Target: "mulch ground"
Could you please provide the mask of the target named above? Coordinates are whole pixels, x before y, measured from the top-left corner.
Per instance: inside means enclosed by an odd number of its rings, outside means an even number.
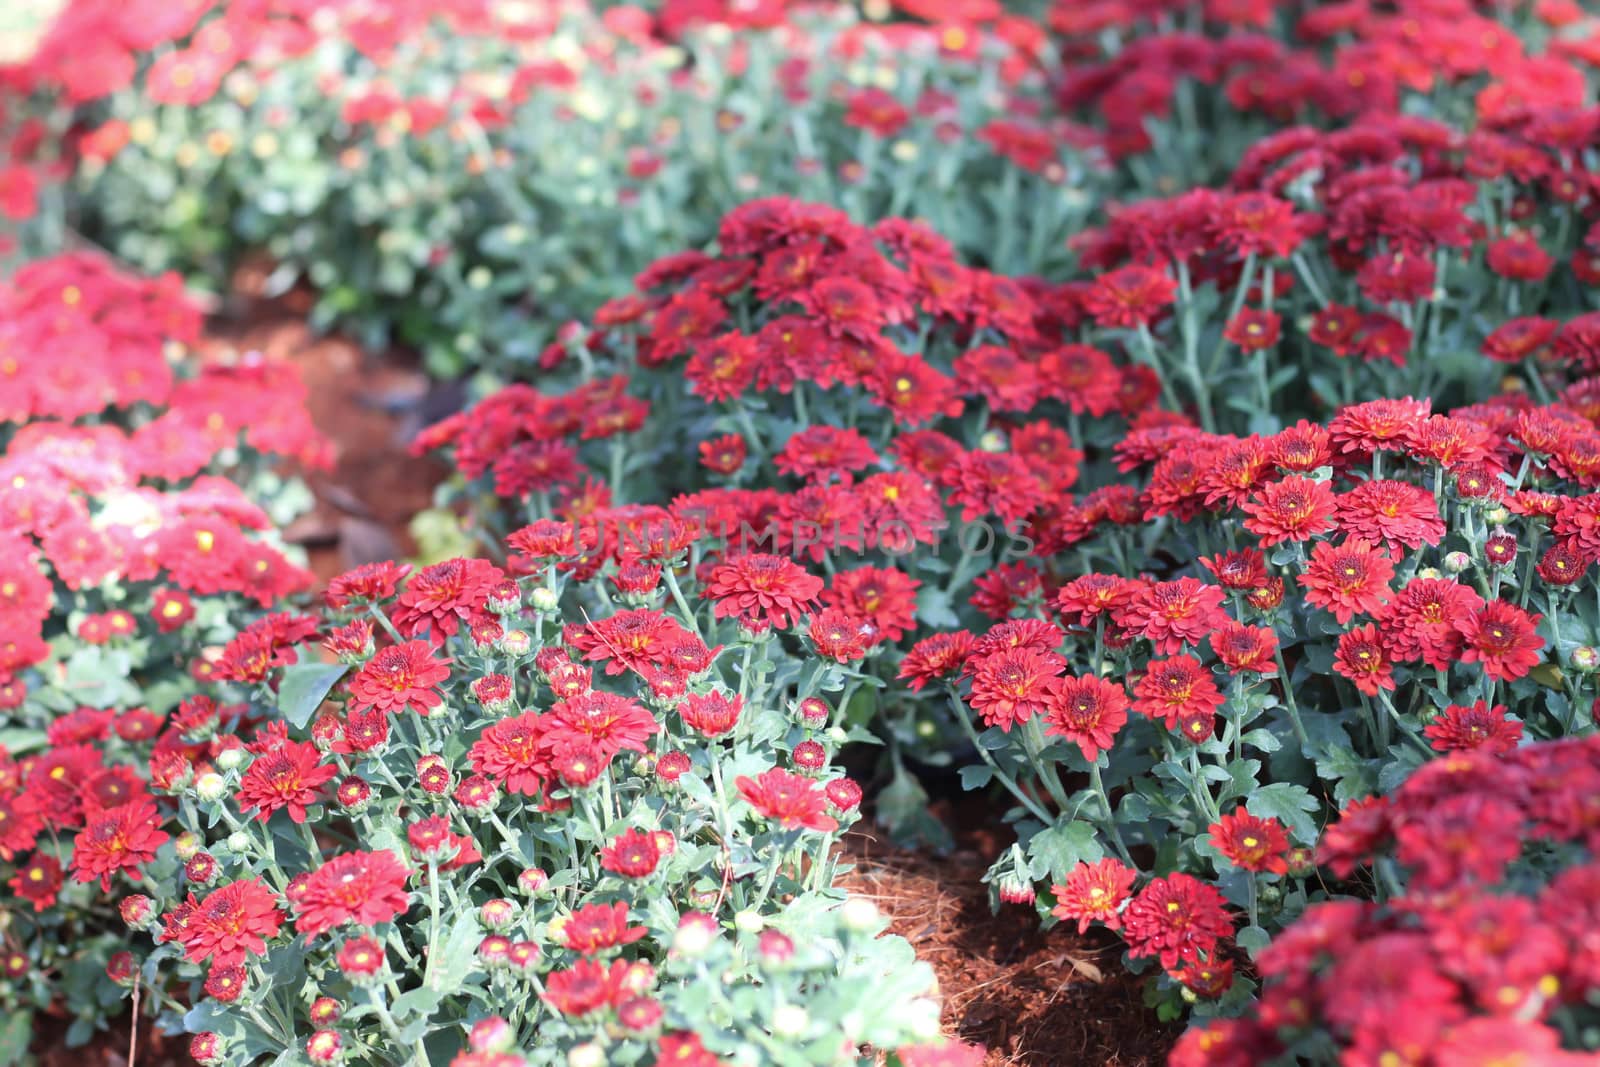
[[[906,938],[935,970],[943,1000],[943,1020],[946,1034],[987,1048],[986,1067],[1158,1067],[1180,1031],[1159,1021],[1143,1002],[1139,981],[1120,967],[1120,945],[1114,937],[1061,926],[1043,932],[1032,906],[1005,905],[995,914],[982,878],[990,863],[1012,839],[999,826],[998,811],[969,797],[961,805],[967,826],[953,825],[954,806],[947,801],[935,804],[935,811],[955,832],[957,848],[946,856],[894,847],[864,820],[842,840],[846,858],[856,866],[841,881],[853,893],[872,899],[891,920],[890,931]]]
[[[993,808],[965,798],[957,805],[944,800],[935,807],[956,832],[957,848],[946,856],[897,848],[866,825],[844,837],[843,848],[853,868],[842,881],[853,892],[872,899],[891,920],[891,931],[908,939],[939,978],[946,1033],[988,1049],[988,1067],[1157,1067],[1178,1034],[1143,1006],[1138,981],[1119,967],[1117,941],[1060,928],[1043,933],[1031,908],[1009,905],[994,915],[981,877],[1009,839]],[[292,299],[284,302],[246,302],[244,311],[215,324],[205,344],[216,350],[256,351],[293,361],[305,376],[314,421],[337,445],[335,468],[308,478],[317,501],[315,510],[287,533],[308,551],[311,567],[322,581],[362,562],[407,556],[415,549],[406,528],[412,515],[429,506],[444,468],[409,456],[406,445],[420,427],[449,413],[451,400],[404,357],[373,358],[343,338],[318,336],[304,325],[301,305]],[[126,1018],[86,1049],[67,1050],[59,1043],[64,1027],[45,1020],[35,1047],[41,1067],[129,1067]],[[186,1038],[164,1039],[143,1026],[139,1036],[136,1067],[174,1067],[188,1063]]]

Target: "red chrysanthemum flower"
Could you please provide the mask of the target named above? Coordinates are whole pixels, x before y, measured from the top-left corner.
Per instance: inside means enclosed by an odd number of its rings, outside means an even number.
[[[1525,676],[1541,659],[1540,652],[1546,643],[1535,630],[1543,616],[1529,613],[1507,601],[1495,600],[1488,603],[1468,618],[1455,623],[1464,640],[1460,661],[1464,663],[1481,662],[1486,676],[1497,681],[1511,681]]]
[[[348,607],[379,603],[395,595],[399,584],[411,571],[412,567],[388,561],[367,564],[344,573],[330,580],[324,595],[326,606],[341,611]]]
[[[1247,308],[1242,310],[1224,326],[1223,336],[1246,352],[1252,352],[1270,348],[1277,344],[1281,335],[1281,317],[1271,310]]]
[[[841,610],[849,618],[870,630],[865,636],[869,644],[900,640],[906,632],[915,628],[916,592],[922,582],[892,568],[862,567],[838,572],[821,598],[825,605]]]
[[[1216,889],[1186,874],[1176,873],[1164,878],[1156,878],[1131,901],[1122,915],[1123,933],[1131,958],[1157,956],[1165,969],[1172,970],[1184,961],[1195,962],[1215,949],[1218,939],[1232,935],[1233,924],[1226,910],[1226,901]]]
[[[1276,631],[1269,627],[1249,626],[1228,618],[1209,635],[1212,649],[1231,673],[1249,672],[1266,676],[1277,674],[1276,655],[1279,646]]]
[[[29,901],[36,912],[44,911],[55,905],[63,880],[62,868],[58,860],[43,852],[34,852],[16,871],[7,883],[20,898]]]
[[[1115,614],[1130,604],[1143,587],[1139,581],[1115,575],[1103,574],[1090,574],[1076,578],[1062,586],[1056,593],[1055,606],[1067,624],[1093,628],[1097,619]]]
[[[1251,500],[1242,505],[1242,509],[1249,517],[1244,522],[1245,528],[1258,535],[1262,546],[1267,547],[1289,541],[1303,541],[1330,528],[1335,508],[1334,496],[1328,484],[1297,476],[1292,476],[1263,486]]]
[[[1445,527],[1432,493],[1412,484],[1388,480],[1372,480],[1364,483],[1338,496],[1336,502],[1335,525],[1350,536],[1385,545],[1392,551],[1397,545],[1415,550],[1425,545],[1437,545],[1444,535]]]
[[[570,969],[550,972],[545,978],[545,990],[540,996],[560,1014],[573,1017],[583,1016],[602,1009],[616,1006],[637,994],[637,987],[641,984],[635,976],[639,967],[648,971],[648,965],[615,959],[609,965],[588,959],[580,959]]]
[[[1424,731],[1434,749],[1445,752],[1483,749],[1495,753],[1506,753],[1515,750],[1523,737],[1523,723],[1507,719],[1507,708],[1502,705],[1489,706],[1481,700],[1471,705],[1452,705],[1443,709]]]
[[[1331,611],[1341,625],[1347,625],[1357,614],[1373,614],[1394,595],[1388,584],[1396,572],[1389,557],[1365,540],[1353,539],[1336,546],[1327,541],[1315,544],[1308,566],[1298,580],[1306,589],[1306,602]]]
[[[1420,658],[1434,669],[1447,670],[1458,659],[1463,641],[1458,624],[1464,624],[1484,603],[1477,592],[1459,582],[1444,578],[1415,578],[1400,589],[1381,616],[1381,634],[1386,655],[1391,661],[1404,662]]]
[[[474,770],[498,783],[509,792],[530,796],[542,794],[553,773],[549,760],[548,748],[542,744],[545,734],[543,718],[533,711],[501,720],[486,728],[468,752]]]
[[[241,777],[237,795],[242,810],[260,809],[257,818],[264,821],[275,811],[286,809],[294,823],[304,823],[306,816],[306,806],[316,803],[321,787],[339,772],[333,764],[323,765],[316,746],[307,742],[287,742],[258,756]]]
[[[1340,410],[1329,423],[1328,427],[1333,444],[1343,453],[1360,455],[1380,451],[1395,451],[1404,448],[1414,428],[1430,416],[1431,401],[1407,398],[1385,398],[1348,406]]]
[[[1387,656],[1376,625],[1368,624],[1348,631],[1340,636],[1334,661],[1335,671],[1352,682],[1359,691],[1369,696],[1376,696],[1381,689],[1393,690],[1395,685],[1392,673],[1392,665]]]
[[[1216,684],[1212,672],[1192,656],[1180,655],[1163,660],[1151,661],[1146,673],[1135,682],[1133,708],[1141,714],[1160,721],[1170,729],[1178,731],[1180,722],[1195,721],[1213,716],[1225,699]]]
[[[1149,324],[1166,308],[1172,304],[1177,292],[1177,284],[1163,272],[1151,267],[1131,265],[1098,276],[1083,297],[1084,307],[1099,326],[1126,328]]]
[[[301,933],[312,937],[347,922],[369,927],[389,921],[408,910],[410,902],[405,883],[411,872],[391,850],[351,852],[330,859],[291,890],[290,898],[297,911],[296,926]]]
[[[825,794],[812,779],[774,767],[755,778],[740,776],[735,783],[741,795],[765,818],[786,829],[801,827],[829,833],[838,827],[837,821],[827,814],[828,801]]]
[[[426,641],[412,641],[383,648],[350,681],[351,705],[357,709],[373,708],[392,713],[414,708],[424,715],[443,702],[443,697],[433,688],[450,679],[450,660],[433,659],[433,645]]]
[[[647,877],[655,871],[661,859],[661,853],[654,835],[647,831],[630,828],[622,833],[601,850],[601,867],[626,878],[635,879]]]
[[[1198,646],[1225,616],[1221,610],[1224,594],[1222,589],[1189,577],[1151,584],[1139,591],[1118,619],[1125,629],[1150,639],[1157,654],[1179,653],[1185,646]]]
[[[818,656],[842,663],[849,663],[863,658],[867,654],[868,642],[867,627],[839,609],[829,608],[820,612],[812,618],[808,631]]]
[[[1015,723],[1026,722],[1034,716],[1047,710],[1051,696],[1051,684],[1066,663],[1058,653],[1023,647],[1001,650],[971,661],[972,687],[969,703],[988,727],[998,726],[1007,733]]]
[[[216,965],[225,966],[243,963],[249,955],[266,955],[266,940],[276,935],[282,924],[283,918],[277,895],[257,878],[230,883],[217,889],[198,901],[190,894],[180,939],[190,962],[208,960]]]
[[[789,559],[771,554],[748,554],[736,557],[715,567],[711,572],[704,595],[714,600],[714,612],[717,618],[734,617],[761,626],[787,627],[791,621],[808,613],[815,605],[824,582]]]
[[[460,630],[463,622],[470,626],[485,615],[485,604],[490,592],[506,578],[505,573],[486,560],[458,558],[442,562],[426,568],[411,577],[392,612],[394,626],[405,636],[417,636],[425,632],[431,644],[437,647]]]
[[[1121,927],[1120,909],[1130,896],[1138,872],[1115,859],[1105,858],[1093,864],[1079,862],[1068,874],[1065,881],[1051,887],[1057,902],[1050,914],[1061,920],[1077,919],[1079,934],[1087,930],[1091,922],[1098,922],[1113,931]]]
[[[1247,871],[1282,874],[1287,872],[1286,854],[1290,843],[1283,827],[1276,819],[1253,816],[1242,806],[1210,826],[1210,843],[1236,867]]]
[[[737,722],[743,707],[742,696],[717,691],[687,695],[677,709],[685,725],[709,739],[731,731]]]
[[[1100,753],[1111,748],[1117,733],[1127,721],[1128,697],[1121,686],[1095,676],[1074,677],[1069,676],[1058,680],[1049,688],[1047,707],[1044,713],[1045,733],[1062,737],[1078,745],[1085,759],[1093,763]]]
[[[560,929],[559,940],[570,950],[583,955],[594,955],[603,951],[640,940],[649,932],[644,926],[629,927],[629,907],[626,902],[617,901],[609,904],[601,903],[591,904],[572,912]]]
[[[962,669],[973,646],[975,638],[965,630],[949,633],[937,634],[916,643],[906,654],[899,667],[897,677],[906,681],[913,692],[922,690],[929,683],[956,673]]]
[[[579,737],[594,745],[607,761],[624,749],[643,753],[649,738],[659,730],[659,725],[649,711],[630,698],[604,691],[591,691],[557,702],[543,719],[542,727],[554,744],[572,737]]]
[[[109,892],[111,875],[119,870],[134,870],[153,859],[158,849],[170,836],[159,828],[161,820],[155,805],[148,800],[138,800],[127,804],[107,809],[90,819],[75,841],[72,859],[73,878],[78,882],[100,881],[102,890]]]

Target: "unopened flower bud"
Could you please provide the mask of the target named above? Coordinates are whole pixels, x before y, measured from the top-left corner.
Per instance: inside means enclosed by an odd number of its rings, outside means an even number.
[[[318,1030],[308,1038],[306,1044],[307,1057],[314,1063],[335,1063],[341,1058],[343,1050],[342,1037],[336,1030]]]
[[[586,1042],[575,1046],[568,1052],[567,1061],[569,1067],[605,1067],[606,1061],[606,1056],[603,1048],[592,1042]]]
[[[1492,526],[1502,525],[1510,520],[1510,514],[1507,508],[1502,505],[1495,505],[1485,510],[1483,514],[1486,521]]]
[[[1033,885],[1015,873],[999,877],[997,888],[998,896],[1002,903],[1027,905],[1033,905],[1036,899],[1036,893]]]
[[[698,912],[688,912],[681,916],[672,944],[672,952],[676,955],[687,958],[696,958],[704,954],[715,941],[719,933],[719,925],[712,916]]]
[[[795,766],[803,770],[814,771],[819,770],[827,765],[828,758],[826,749],[819,742],[808,740],[796,745],[791,755],[792,760]]]
[[[249,852],[252,846],[252,840],[248,834],[242,831],[234,831],[226,838],[224,842],[231,853],[239,855]]]
[[[752,909],[744,909],[734,915],[734,924],[736,929],[745,933],[757,933],[765,927],[764,917],[758,912]]]
[[[873,902],[859,897],[850,897],[841,905],[839,914],[841,923],[852,932],[865,933],[875,930],[880,921],[879,911]]]
[[[371,800],[371,789],[367,782],[357,776],[351,776],[344,779],[337,788],[336,797],[342,809],[352,813],[359,813],[367,807]]]
[[[1462,573],[1471,568],[1471,558],[1467,553],[1460,551],[1453,551],[1446,554],[1443,559],[1443,568],[1448,573],[1454,575]]]
[[[758,948],[762,961],[770,965],[782,965],[792,959],[795,953],[795,944],[787,935],[775,930],[766,930],[760,935]]]
[[[202,886],[211,884],[216,878],[219,872],[219,866],[215,858],[210,854],[201,850],[189,858],[184,865],[185,876],[192,882]]]
[[[505,966],[509,964],[511,941],[503,935],[493,934],[482,939],[477,950],[477,954],[481,962],[492,968]]]
[[[213,803],[228,793],[227,783],[223,776],[213,771],[201,775],[194,783],[194,789],[200,800]]]
[[[323,996],[316,999],[311,1005],[308,1012],[310,1020],[319,1027],[329,1027],[335,1024],[342,1016],[344,1008],[341,1002],[333,997]]]
[[[189,1049],[190,1056],[203,1067],[209,1067],[223,1062],[223,1047],[219,1035],[213,1032],[202,1032],[192,1038]]]
[[[469,1033],[468,1041],[471,1051],[479,1054],[504,1052],[510,1049],[514,1041],[514,1034],[508,1022],[500,1016],[491,1016],[475,1023]]]
[[[540,892],[547,886],[549,879],[545,871],[539,868],[528,868],[520,873],[517,880],[519,888],[525,893],[532,895]]]
[[[1574,647],[1570,655],[1570,661],[1573,668],[1581,672],[1593,672],[1600,667],[1600,651],[1591,646],[1585,646]]]
[[[418,784],[425,793],[436,796],[442,796],[449,792],[452,784],[452,778],[448,763],[442,756],[435,754],[428,754],[420,757],[416,765],[416,776]]]
[[[503,930],[510,926],[516,915],[515,905],[509,900],[502,898],[494,898],[483,903],[480,907],[480,918],[484,926],[497,931]]]
[[[156,903],[149,897],[142,894],[135,894],[123,899],[119,905],[119,912],[124,923],[132,929],[139,930],[149,928],[156,913]]]
[[[691,760],[686,753],[675,751],[666,753],[657,760],[655,770],[657,777],[667,784],[676,784],[681,777],[691,769]]]
[[[496,585],[488,594],[486,605],[489,611],[501,615],[513,615],[521,609],[521,592],[516,582],[509,579]]]
[[[1289,850],[1286,855],[1287,869],[1288,876],[1299,878],[1307,878],[1316,872],[1315,852],[1311,849],[1303,846],[1297,846]]]
[[[237,769],[245,760],[247,753],[242,748],[234,747],[229,747],[220,752],[215,759],[216,766],[223,771],[231,771]]]
[[[1503,532],[1498,532],[1486,538],[1483,546],[1485,557],[1491,566],[1504,567],[1512,565],[1515,561],[1518,550],[1518,542],[1513,535]]]
[[[180,861],[186,862],[200,852],[203,843],[200,837],[191,831],[184,831],[178,835],[174,842],[175,852]]]
[[[782,1005],[773,1013],[772,1026],[773,1035],[781,1039],[795,1040],[804,1036],[809,1028],[810,1020],[808,1012],[798,1005]]]
[[[134,983],[137,970],[137,966],[131,953],[127,951],[119,951],[112,955],[107,963],[106,970],[107,977],[119,986],[131,987]]]
[[[509,630],[502,634],[496,643],[498,650],[504,654],[514,657],[520,657],[525,655],[529,652],[532,642],[531,636],[525,631],[519,630]]]
[[[832,714],[832,710],[825,700],[815,697],[809,697],[799,703],[797,710],[804,725],[812,729],[821,729],[827,726]]]
[[[530,591],[528,595],[529,605],[537,612],[544,614],[551,614],[558,610],[560,597],[556,591],[544,586],[539,586]]]

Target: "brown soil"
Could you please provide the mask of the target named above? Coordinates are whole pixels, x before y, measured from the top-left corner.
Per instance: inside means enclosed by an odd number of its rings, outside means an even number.
[[[129,1067],[130,1037],[128,1028],[130,1016],[125,1015],[111,1022],[109,1030],[98,1036],[85,1047],[68,1048],[63,1041],[67,1023],[51,1019],[40,1020],[32,1049],[39,1067]],[[132,1063],[138,1067],[193,1067],[194,1062],[187,1054],[188,1035],[169,1037],[154,1031],[148,1019],[141,1021]]]
[[[1143,1003],[1139,980],[1120,968],[1120,946],[1114,937],[1062,926],[1043,932],[1034,908],[1007,904],[995,915],[981,879],[993,859],[1008,841],[985,827],[956,827],[957,849],[945,857],[893,847],[869,828],[853,831],[844,838],[845,858],[856,865],[841,881],[852,892],[872,899],[891,920],[890,931],[906,938],[935,970],[943,1000],[944,1029],[951,1037],[987,1048],[986,1067],[1155,1067],[1163,1063],[1180,1030],[1159,1020]],[[953,819],[948,803],[934,805],[947,826]]]
[[[318,502],[314,511],[285,530],[287,537],[307,548],[311,568],[322,581],[362,563],[410,556],[415,550],[406,526],[414,514],[431,506],[435,487],[447,473],[439,462],[410,456],[406,448],[413,435],[429,421],[430,382],[412,359],[401,353],[372,357],[344,337],[317,335],[306,325],[293,298],[275,302],[243,300],[237,313],[214,321],[202,348],[215,353],[256,351],[296,363],[308,388],[313,423],[336,445],[335,469],[306,475]]]

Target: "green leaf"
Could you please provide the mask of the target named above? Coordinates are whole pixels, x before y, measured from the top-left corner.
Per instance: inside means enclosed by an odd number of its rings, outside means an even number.
[[[877,820],[889,830],[891,837],[898,842],[925,843],[942,853],[954,845],[948,830],[928,811],[929,797],[918,781],[902,767],[897,766],[891,783],[879,794],[876,812]]]
[[[430,981],[434,989],[444,993],[453,992],[477,966],[476,948],[482,936],[476,912],[468,909],[457,919],[440,947],[440,957],[435,963],[435,971]]]
[[[298,728],[304,728],[338,680],[347,672],[349,666],[342,664],[313,663],[297,663],[285,669],[278,696],[278,709],[289,723]]]
[[[1034,835],[1028,843],[1030,877],[1037,880],[1049,877],[1052,881],[1061,879],[1080,862],[1095,862],[1103,857],[1096,827],[1087,821],[1075,820],[1047,828]]]
[[[945,590],[931,584],[924,584],[917,594],[916,616],[918,620],[935,629],[947,630],[959,628],[961,624],[952,607],[952,598]]]
[[[25,1010],[16,1010],[6,1015],[0,1026],[0,1062],[11,1063],[23,1063],[32,1038],[32,1013]]]
[[[1318,810],[1320,804],[1304,787],[1294,783],[1280,782],[1258,788],[1247,797],[1247,806],[1252,815],[1280,819],[1300,842],[1308,844],[1316,841],[1318,835],[1316,823],[1309,814]]]
[[[987,785],[993,779],[993,772],[988,766],[979,764],[963,766],[960,771],[960,777],[962,788],[969,791],[981,788]]]
[[[1250,952],[1253,959],[1271,942],[1270,936],[1266,930],[1258,926],[1246,926],[1238,931],[1235,938],[1236,944]]]
[[[391,1013],[395,1020],[403,1025],[414,1018],[426,1020],[433,1013],[445,995],[440,989],[423,986],[408,991],[395,999],[391,1007]]]
[[[47,739],[45,731],[18,727],[0,730],[0,747],[13,755],[20,755],[43,745]]]

